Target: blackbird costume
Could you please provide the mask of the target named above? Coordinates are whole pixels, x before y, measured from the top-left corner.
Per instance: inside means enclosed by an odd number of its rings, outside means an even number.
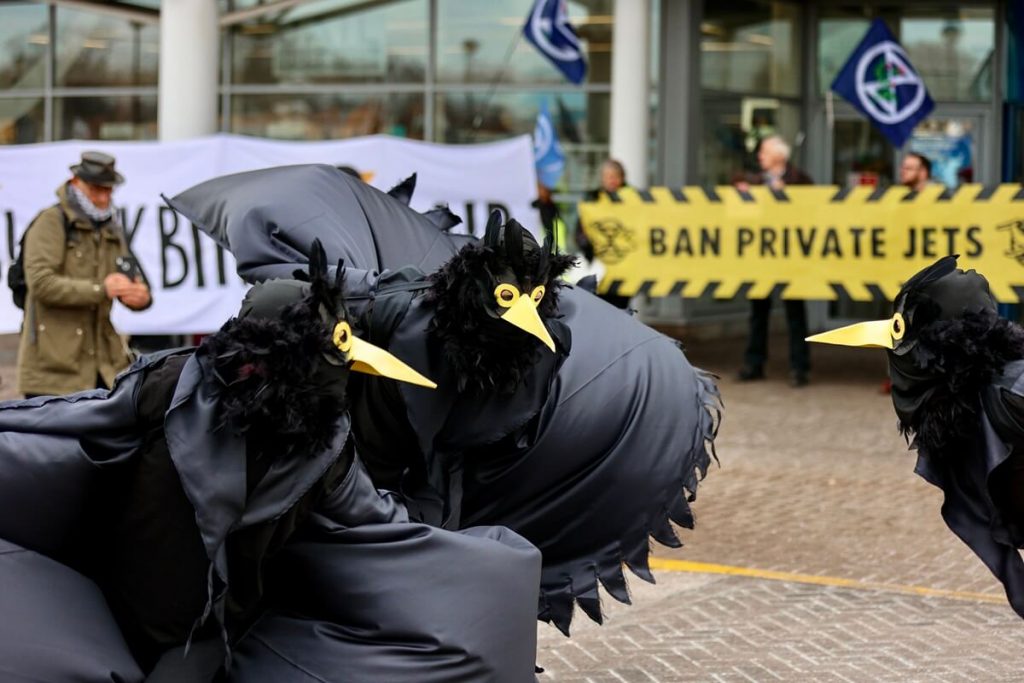
[[[226,176],[202,184],[166,201],[235,255],[241,277],[255,283],[302,266],[308,258],[299,246],[319,236],[331,260],[345,258],[352,314],[360,333],[438,382],[438,390],[428,392],[370,376],[351,386],[352,410],[357,446],[377,484],[401,489],[415,517],[454,529],[474,524],[503,524],[539,547],[544,557],[539,617],[568,633],[575,603],[600,622],[599,583],[616,599],[629,602],[622,564],[649,581],[649,536],[674,547],[680,545],[670,523],[693,527],[690,503],[711,459],[721,404],[712,376],[689,365],[678,344],[584,291],[557,280],[571,261],[540,244],[513,220],[503,226],[493,215],[482,241],[445,232],[451,221],[441,209],[424,216],[406,207],[411,180],[389,195],[352,180],[328,166],[292,166]]]
[[[533,681],[536,641],[533,610],[541,566],[538,550],[506,528],[477,528],[455,533],[412,522],[395,496],[375,489],[354,451],[345,391],[350,371],[373,372],[430,387],[432,383],[393,357],[352,335],[340,287],[341,274],[329,285],[322,249],[313,245],[309,282],[276,279],[250,289],[239,315],[197,348],[145,356],[117,379],[113,389],[0,404],[0,586],[0,673],[4,680],[199,682],[223,676],[233,681]]]
[[[861,323],[810,337],[808,341],[887,348],[892,386],[892,397],[901,431],[918,454],[916,473],[945,492],[941,513],[948,527],[969,546],[1003,584],[1011,607],[1024,618],[1024,565],[1019,550],[1024,544],[1024,330],[999,316],[986,279],[976,272],[957,269],[955,256],[947,256],[915,275],[903,285],[895,300],[892,319]]]

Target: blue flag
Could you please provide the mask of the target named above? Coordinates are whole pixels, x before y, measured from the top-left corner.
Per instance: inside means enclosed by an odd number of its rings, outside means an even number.
[[[587,67],[576,31],[569,22],[566,7],[565,0],[535,0],[523,29],[526,39],[531,43],[571,81],[578,85],[584,81],[587,71]]]
[[[544,103],[538,114],[534,132],[534,152],[537,175],[541,184],[550,189],[554,188],[562,175],[565,165],[565,158],[557,137],[546,103]]]
[[[920,76],[912,66],[906,53],[881,19],[876,19],[833,82],[831,88],[865,116],[897,147],[902,147],[911,134],[915,126],[934,109],[934,103]]]

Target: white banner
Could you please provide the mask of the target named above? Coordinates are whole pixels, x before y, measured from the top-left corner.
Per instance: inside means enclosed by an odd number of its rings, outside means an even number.
[[[380,136],[322,142],[283,142],[219,134],[208,138],[174,142],[119,142],[74,141],[0,148],[0,333],[19,332],[23,313],[13,305],[6,283],[7,268],[15,256],[21,235],[38,212],[55,202],[55,190],[71,176],[67,168],[78,161],[83,150],[96,149],[113,155],[126,182],[115,191],[114,203],[121,210],[131,245],[153,287],[154,305],[143,313],[133,313],[116,304],[113,316],[117,329],[130,334],[185,334],[212,332],[236,312],[246,287],[235,274],[234,259],[164,205],[159,195],[172,196],[200,182],[226,174],[274,166],[308,163],[347,165],[372,176],[369,183],[385,191],[415,172],[418,176],[412,207],[422,211],[444,202],[464,220],[457,230],[481,234],[489,211],[497,206],[537,233],[540,221],[531,204],[537,194],[532,146],[528,135],[490,144],[451,146]]]

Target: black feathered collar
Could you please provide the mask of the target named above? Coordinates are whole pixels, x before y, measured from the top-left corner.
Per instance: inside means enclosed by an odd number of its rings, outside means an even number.
[[[344,394],[348,369],[323,362],[324,355],[335,353],[327,328],[320,316],[311,314],[309,302],[301,301],[287,307],[278,318],[244,317],[230,320],[216,333],[207,337],[197,351],[199,357],[207,359],[219,385],[218,415],[221,427],[252,438],[272,457],[307,457],[324,449],[333,439],[337,418],[347,410]]]
[[[484,244],[469,244],[437,271],[428,276],[430,287],[423,295],[434,312],[427,332],[442,348],[445,359],[454,369],[458,390],[479,394],[496,392],[505,395],[514,393],[531,371],[542,353],[550,353],[536,338],[494,317],[486,309],[494,287],[490,276],[508,267],[504,255]],[[569,331],[564,326],[556,332],[559,288],[564,285],[558,278],[574,264],[575,256],[549,253],[540,248],[521,257],[528,271],[540,266],[533,261],[543,261],[542,268],[546,293],[536,309],[555,340],[561,355],[568,354]]]
[[[914,447],[934,457],[943,457],[961,447],[964,442],[978,438],[980,427],[980,393],[1004,367],[1007,363],[1024,357],[1024,330],[990,311],[967,312],[955,320],[942,320],[931,323],[920,331],[913,351],[901,356],[889,353],[890,372],[893,383],[892,394],[901,432]]]

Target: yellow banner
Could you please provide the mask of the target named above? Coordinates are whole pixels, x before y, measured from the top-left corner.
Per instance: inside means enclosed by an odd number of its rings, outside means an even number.
[[[732,187],[635,190],[626,188],[615,196],[580,204],[580,220],[606,272],[600,289],[610,293],[697,297],[709,291],[717,298],[730,298],[740,293],[751,298],[765,297],[778,287],[785,298],[836,299],[845,294],[854,300],[893,299],[905,279],[943,255],[960,254],[959,267],[976,270],[987,277],[998,300],[1018,302],[1014,287],[1024,287],[1024,188],[1020,185],[965,185],[952,192],[934,184],[917,195],[902,187],[856,187],[848,191],[829,186],[791,186],[780,192],[756,185],[745,194]]]

